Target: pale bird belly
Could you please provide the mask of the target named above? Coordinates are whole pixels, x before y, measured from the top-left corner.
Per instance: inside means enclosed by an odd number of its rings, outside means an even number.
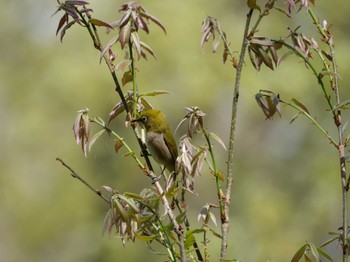
[[[173,162],[172,156],[164,140],[163,135],[163,134],[158,133],[148,132],[146,136],[146,141],[148,148],[150,152],[153,157],[159,164],[167,166]]]

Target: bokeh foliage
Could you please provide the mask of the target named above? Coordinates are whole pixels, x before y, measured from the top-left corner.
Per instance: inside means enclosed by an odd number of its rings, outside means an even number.
[[[74,164],[75,170],[97,187],[106,184],[122,190],[141,190],[148,179],[120,155],[115,155],[112,140],[107,138],[100,140],[86,160],[74,142],[72,128],[76,111],[86,106],[104,118],[118,99],[109,75],[104,66],[98,64],[99,55],[91,46],[91,41],[83,31],[72,29],[65,37],[66,44],[61,44],[54,34],[59,17],[50,18],[56,6],[56,1],[2,1],[1,15],[0,68],[0,113],[2,122],[0,156],[1,175],[0,179],[1,233],[0,258],[4,261],[109,261],[121,260],[136,261],[148,259],[163,261],[161,256],[152,255],[142,244],[131,244],[124,248],[119,240],[101,236],[101,226],[107,206],[78,183],[70,178],[55,160],[58,155]],[[244,261],[287,261],[306,240],[319,244],[328,238],[327,232],[340,227],[340,187],[337,175],[338,162],[331,146],[308,121],[300,117],[290,126],[289,121],[294,112],[282,107],[283,117],[268,122],[255,104],[254,95],[261,89],[272,89],[284,97],[298,97],[321,122],[328,113],[314,78],[296,59],[290,59],[275,72],[263,69],[257,74],[247,61],[241,89],[235,167],[229,255]],[[140,1],[167,26],[167,37],[161,30],[153,28],[152,37],[146,40],[157,54],[158,61],[140,62],[137,66],[140,70],[138,82],[144,90],[165,89],[173,94],[154,98],[151,102],[166,113],[174,129],[185,113],[184,107],[196,105],[207,113],[206,125],[227,142],[231,99],[234,77],[231,68],[222,65],[221,57],[211,54],[209,47],[203,55],[200,49],[201,21],[208,14],[219,18],[235,51],[239,49],[246,12],[245,1],[198,1],[167,1],[159,2]],[[350,7],[345,1],[318,1],[316,10],[319,17],[331,23],[336,44],[337,58],[343,94],[348,94],[349,80],[347,73],[349,34],[350,23],[347,17]],[[306,13],[301,11],[293,22],[282,16],[271,16],[263,22],[264,33],[278,37],[284,34],[286,26],[296,27],[309,21]],[[121,2],[103,1],[91,1],[98,15],[108,21],[115,20]],[[189,214],[196,216],[204,202],[210,202],[211,196],[206,194],[209,186],[199,179],[197,190],[201,198],[189,206]],[[129,135],[121,119],[113,124],[128,140]],[[338,246],[328,250],[336,258]],[[220,164],[224,167],[226,158],[223,151]],[[316,36],[310,24],[305,30]]]

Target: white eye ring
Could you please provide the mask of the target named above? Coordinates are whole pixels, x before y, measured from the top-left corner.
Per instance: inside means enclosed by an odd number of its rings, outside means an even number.
[[[141,118],[143,122],[147,122],[147,118],[148,117],[144,116]]]

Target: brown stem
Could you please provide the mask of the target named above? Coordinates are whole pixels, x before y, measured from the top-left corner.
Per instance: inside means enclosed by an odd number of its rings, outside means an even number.
[[[102,195],[100,191],[95,189],[86,181],[82,178],[69,166],[60,158],[58,157],[55,159],[58,161],[71,172],[71,176],[79,180],[92,191],[95,193],[105,201],[109,204],[110,204],[110,202],[107,198]]]

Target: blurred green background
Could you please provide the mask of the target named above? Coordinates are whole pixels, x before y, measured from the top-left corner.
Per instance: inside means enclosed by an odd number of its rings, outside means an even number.
[[[0,12],[1,32],[0,51],[0,112],[1,120],[0,173],[0,261],[164,261],[167,257],[154,255],[143,243],[128,243],[124,248],[117,237],[101,236],[102,223],[108,206],[71,176],[54,158],[61,157],[94,186],[108,185],[121,191],[139,192],[149,182],[123,153],[115,155],[112,138],[104,137],[98,141],[86,159],[73,139],[72,126],[77,110],[88,107],[92,115],[106,118],[112,107],[119,101],[106,66],[98,63],[99,56],[85,31],[75,26],[68,32],[62,45],[55,33],[60,15],[52,17],[57,5],[56,1],[3,0]],[[255,103],[254,95],[261,89],[269,89],[279,93],[286,101],[294,97],[303,102],[332,135],[335,133],[319,87],[311,74],[299,60],[291,58],[273,73],[264,68],[259,73],[255,72],[247,59],[243,74],[239,108],[236,142],[230,237],[228,257],[248,261],[288,261],[300,246],[309,241],[318,245],[328,239],[327,232],[336,230],[341,224],[341,200],[337,153],[315,127],[300,116],[291,126],[289,121],[295,112],[288,108],[282,108],[282,118],[276,117],[271,121],[266,119]],[[167,27],[167,36],[158,28],[151,26],[151,36],[143,35],[144,39],[156,52],[159,61],[138,62],[138,85],[141,90],[165,89],[173,94],[148,99],[154,106],[164,111],[174,129],[185,113],[184,107],[196,105],[206,112],[205,125],[228,143],[230,110],[235,71],[228,65],[222,65],[221,53],[215,54],[207,47],[203,55],[199,47],[201,36],[200,30],[202,19],[207,15],[218,17],[231,42],[232,49],[239,50],[247,11],[245,1],[199,1],[167,1],[139,1],[150,13],[158,17]],[[346,1],[316,1],[315,13],[322,19],[327,19],[335,36],[336,54],[341,80],[343,101],[349,98],[349,81],[348,70],[350,34],[349,5]],[[259,35],[267,34],[274,37],[284,36],[287,28],[302,25],[301,31],[319,40],[304,9],[293,22],[277,13],[263,21]],[[200,226],[195,217],[206,202],[212,202],[215,195],[213,179],[207,171],[197,179],[196,188],[200,197],[191,199],[188,210],[194,226]],[[91,1],[95,17],[108,21],[115,21],[121,15],[117,12],[122,1]],[[135,141],[124,126],[123,119],[119,118],[112,126],[137,150]],[[220,168],[225,171],[226,152],[217,146]],[[341,246],[335,244],[326,249],[337,261]],[[219,242],[212,237],[212,260],[217,261]]]

